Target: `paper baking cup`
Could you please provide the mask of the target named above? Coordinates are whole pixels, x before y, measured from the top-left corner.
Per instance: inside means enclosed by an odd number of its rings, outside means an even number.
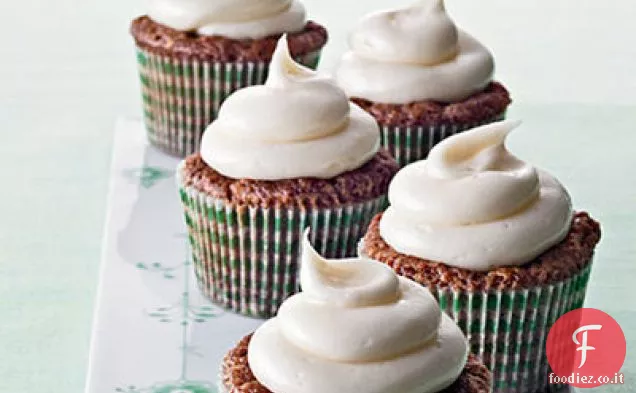
[[[304,228],[311,227],[310,239],[319,253],[330,258],[342,258],[356,255],[356,246],[374,215],[383,209],[387,200],[385,196],[365,202],[327,209],[307,209],[269,208],[237,206],[222,200],[213,198],[190,187],[183,187],[180,182],[179,190],[184,209],[193,256],[193,262],[198,284],[203,293],[214,302],[235,312],[249,316],[266,317],[274,316],[280,304],[299,289],[299,282],[297,278],[301,242]]]
[[[548,375],[550,371],[546,355],[545,347],[549,330],[559,317],[572,310],[582,307],[592,264],[591,260],[586,268],[571,278],[554,284],[528,289],[493,291],[481,293],[438,288],[431,288],[442,309],[453,318],[466,334],[470,344],[470,350],[480,357],[493,374],[494,393],[531,393],[548,391]]]
[[[388,126],[380,125],[382,146],[386,148],[396,160],[401,167],[413,162],[427,158],[431,148],[444,139],[457,133],[482,125],[505,119],[505,113],[504,113],[490,119],[480,122],[461,124],[446,124],[430,126]]]
[[[234,63],[201,61],[197,59],[179,58],[154,54],[137,47],[137,61],[141,80],[144,120],[150,142],[162,150],[172,155],[183,157],[198,151],[202,134],[205,129],[216,117],[222,102],[233,92],[247,86],[263,84],[267,78],[269,62],[240,62]],[[317,66],[320,56],[320,50],[297,58],[297,61],[312,68]]]

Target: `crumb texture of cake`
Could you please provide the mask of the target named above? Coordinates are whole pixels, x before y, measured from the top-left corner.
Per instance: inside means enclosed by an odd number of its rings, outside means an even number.
[[[141,16],[132,21],[130,30],[138,46],[154,54],[160,54],[185,58],[193,58],[205,61],[232,62],[270,62],[278,41],[282,34],[275,35],[260,39],[234,39],[215,35],[211,36],[202,35],[192,31],[180,31],[158,23],[147,16]],[[315,22],[309,20],[302,31],[287,34],[290,51],[293,57],[306,55],[320,50],[326,43],[328,39],[327,29]]]
[[[529,288],[561,281],[581,271],[591,262],[596,244],[599,242],[601,234],[600,225],[587,212],[576,212],[569,233],[563,241],[542,254],[532,261],[523,265],[514,267],[500,267],[487,272],[478,272],[449,266],[439,261],[432,261],[399,253],[383,240],[379,230],[382,213],[378,214],[373,220],[364,238],[363,247],[364,253],[372,258],[386,263],[398,273],[423,285],[431,287],[450,288],[467,291],[479,291]]]
[[[185,187],[192,187],[215,198],[224,200],[235,205],[267,207],[277,206],[286,207],[314,207],[318,208],[340,206],[376,198],[386,194],[390,180],[398,170],[398,166],[388,152],[381,150],[371,160],[359,168],[339,175],[331,179],[306,178],[271,181],[244,179],[236,179],[225,177],[207,165],[198,154],[187,157],[181,170]]]
[[[429,100],[417,101],[404,104],[391,104],[376,102],[352,96],[352,101],[374,116],[380,125],[392,127],[405,127],[412,126],[425,127],[458,124],[479,124],[483,122],[492,121],[503,114],[512,101],[509,93],[503,85],[497,82],[491,82],[485,89],[476,93],[461,101],[450,103],[446,103]]]

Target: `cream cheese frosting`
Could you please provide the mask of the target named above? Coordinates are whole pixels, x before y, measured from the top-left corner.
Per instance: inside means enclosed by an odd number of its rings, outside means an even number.
[[[276,317],[264,323],[254,334],[249,345],[248,358],[251,370],[258,381],[274,393],[322,393],[327,392],[350,393],[434,393],[444,389],[456,380],[464,368],[467,356],[467,342],[459,328],[439,307],[428,289],[403,277],[398,277],[388,266],[373,260],[358,258],[338,260],[325,260],[312,248],[305,233],[303,244],[301,271],[301,284],[303,291],[284,302]]]
[[[446,12],[443,0],[421,0],[413,6],[403,9],[372,13],[361,20],[350,36],[349,43],[351,50],[344,55],[336,74],[338,82],[350,97],[356,97],[382,103],[403,104],[416,101],[429,100],[444,102],[455,102],[460,101],[483,89],[491,82],[494,71],[494,60],[489,50],[473,37],[457,28]]]
[[[306,11],[304,6],[299,0],[147,0],[148,14],[151,19],[177,30],[188,31],[195,31],[203,35],[218,35],[235,39],[257,39],[286,32],[297,32],[304,28],[306,21]]]
[[[406,166],[394,177],[389,189],[390,206],[380,221],[381,237],[398,252],[476,271],[484,271],[503,266],[517,266],[528,262],[562,240],[568,233],[573,213],[569,194],[555,178],[512,155],[505,147],[506,136],[519,124],[508,120],[472,129],[446,139],[434,147],[427,159]]]
[[[355,104],[350,103],[344,93],[333,80],[295,62],[290,55],[286,37],[281,37],[270,64],[268,79],[264,85],[250,87],[239,90],[226,99],[220,109],[218,117],[207,129],[202,137],[201,158],[211,167],[227,177],[267,180],[278,180],[303,177],[330,178],[362,166],[377,153],[380,143],[380,134],[375,120]]]

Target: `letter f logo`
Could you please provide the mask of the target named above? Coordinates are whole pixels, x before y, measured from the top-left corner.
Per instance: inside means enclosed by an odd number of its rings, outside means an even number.
[[[578,368],[582,368],[586,361],[587,356],[587,352],[591,350],[595,350],[596,348],[588,345],[588,331],[593,330],[601,330],[603,325],[585,325],[575,330],[572,336],[572,339],[575,344],[580,345],[576,350],[582,352],[581,363]],[[582,342],[577,339],[577,335],[582,332]]]

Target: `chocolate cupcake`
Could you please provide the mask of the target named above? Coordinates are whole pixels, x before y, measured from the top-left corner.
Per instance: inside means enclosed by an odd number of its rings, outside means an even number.
[[[203,137],[201,152],[186,158],[178,167],[177,176],[191,241],[197,279],[202,291],[215,302],[234,311],[248,315],[266,317],[274,315],[281,302],[297,290],[297,259],[302,231],[309,225],[312,229],[312,241],[324,255],[335,257],[355,256],[357,244],[373,216],[385,207],[388,184],[399,168],[387,152],[380,150],[380,139],[377,125],[372,117],[350,101],[334,81],[296,63],[291,58],[284,37],[274,55],[266,84],[242,89],[227,99],[221,108],[218,119],[210,125]]]
[[[426,160],[408,165],[395,176],[389,190],[390,208],[375,217],[361,245],[361,253],[391,266],[396,272],[429,288],[440,302],[441,308],[454,318],[467,336],[473,352],[479,355],[492,372],[496,392],[533,393],[547,389],[549,368],[545,352],[545,345],[549,329],[561,315],[582,306],[590,273],[595,247],[600,238],[600,226],[585,212],[573,213],[569,194],[554,177],[518,159],[506,150],[503,142],[515,123],[504,121],[474,129],[447,139],[436,146]]]
[[[338,260],[326,260],[317,253],[306,238],[303,244],[301,280],[303,292],[286,300],[281,307],[278,316],[266,322],[252,335],[246,337],[226,355],[221,368],[221,391],[232,393],[390,393],[402,392],[423,393],[489,393],[491,389],[491,374],[478,358],[469,354],[466,338],[451,318],[442,313],[435,299],[427,289],[410,280],[398,276],[387,266],[372,260],[357,258]]]
[[[277,41],[283,33],[287,33],[291,52],[296,61],[313,68],[317,66],[322,48],[327,42],[327,32],[321,25],[305,19],[305,8],[299,0],[196,0],[192,1],[166,0],[149,0],[148,14],[134,20],[130,28],[136,44],[144,110],[144,119],[150,142],[168,153],[182,157],[198,151],[202,133],[207,125],[215,119],[221,104],[226,97],[240,88],[264,83],[268,72],[268,65]]]
[[[378,12],[365,16],[350,35],[350,51],[344,55],[337,71],[337,80],[352,100],[375,117],[381,128],[383,146],[389,150],[401,166],[425,158],[434,145],[450,135],[484,124],[503,119],[511,101],[508,92],[502,84],[493,81],[494,61],[490,51],[473,37],[458,28],[446,13],[443,0],[422,0],[415,5],[405,9]]]

